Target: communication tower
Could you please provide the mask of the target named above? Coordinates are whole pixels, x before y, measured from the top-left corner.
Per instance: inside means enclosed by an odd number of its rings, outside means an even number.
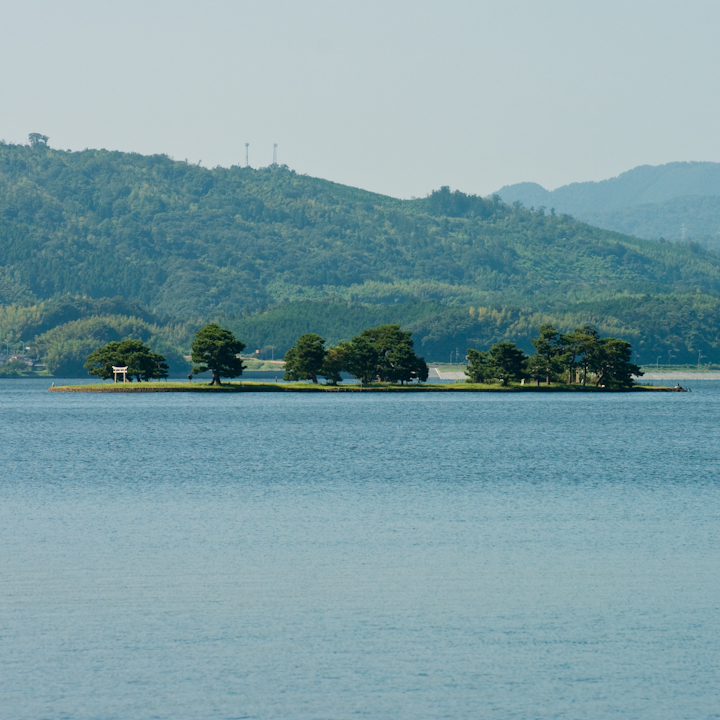
[[[273,166],[277,166],[277,148],[278,144],[274,142],[273,149]]]
[[[246,152],[246,158],[245,156],[246,163],[246,167],[250,166],[249,165],[249,143],[246,142],[245,144]]]

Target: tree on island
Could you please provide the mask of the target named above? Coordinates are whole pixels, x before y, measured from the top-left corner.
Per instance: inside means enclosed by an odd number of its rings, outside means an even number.
[[[316,384],[318,383],[318,375],[322,374],[322,369],[326,354],[324,346],[325,340],[317,334],[310,333],[300,336],[295,345],[285,354],[285,371],[284,380],[288,381],[309,380]]]
[[[546,365],[542,358],[536,354],[526,359],[525,367],[525,376],[529,379],[536,382],[538,387],[539,387],[542,381],[546,380]]]
[[[504,387],[511,381],[520,380],[526,373],[526,364],[527,358],[522,350],[516,347],[514,343],[506,341],[494,344],[488,352],[468,349],[467,353],[470,364],[464,373],[469,377],[467,382],[476,383],[484,383],[498,378]]]
[[[233,378],[241,375],[244,368],[242,360],[236,356],[246,347],[245,343],[236,339],[231,331],[220,327],[216,322],[205,326],[198,331],[192,344],[191,353],[192,360],[195,364],[192,370],[193,375],[212,370],[212,379],[209,385],[221,385],[221,377]]]
[[[428,368],[424,358],[418,357],[414,351],[410,332],[402,331],[399,325],[383,325],[376,329],[376,346],[378,350],[380,363],[379,374],[383,381],[402,384],[416,379],[422,382],[426,381],[428,377]]]
[[[353,339],[349,344],[349,350],[346,357],[346,363],[343,369],[361,381],[361,385],[370,384],[378,375],[379,355],[372,338],[362,334]]]
[[[413,343],[410,332],[402,331],[400,325],[388,324],[364,330],[351,341],[346,370],[366,385],[377,377],[383,382],[404,384],[413,380],[425,381],[428,377],[428,368],[424,359],[417,356],[413,349]]]
[[[511,342],[501,342],[492,346],[488,352],[482,352],[472,349],[468,349],[469,366],[466,371],[468,382],[485,382],[490,379],[500,379],[505,387],[511,381],[526,377],[537,381],[538,385],[544,380],[548,384],[566,368],[568,383],[582,370],[581,384],[585,385],[589,381],[598,386],[611,389],[628,389],[634,385],[633,376],[642,376],[640,368],[631,362],[632,350],[630,343],[616,338],[600,338],[598,331],[588,325],[576,329],[571,333],[561,335],[552,325],[544,325],[539,328],[539,337],[531,341],[536,350],[535,354],[529,358]]]
[[[163,379],[168,377],[168,366],[163,355],[155,353],[140,340],[127,339],[120,341],[113,341],[91,353],[84,365],[90,375],[95,375],[103,379],[110,379],[114,377],[113,366],[120,367],[128,367],[127,374],[130,378],[135,377],[137,381],[149,381],[153,379]]]
[[[562,338],[568,354],[569,378],[570,383],[574,370],[582,369],[582,385],[586,384],[589,370],[597,364],[597,356],[600,340],[599,332],[591,326],[586,324],[570,333],[563,335]]]
[[[468,349],[467,353],[469,364],[464,373],[468,376],[468,382],[481,384],[486,383],[494,378],[494,369],[491,364],[489,353],[485,351],[480,351],[473,349]]]
[[[342,379],[341,373],[347,370],[348,364],[348,360],[353,350],[351,343],[347,342],[342,342],[337,345],[330,348],[326,351],[322,366],[319,374],[331,385],[337,385]]]
[[[543,376],[549,387],[551,379],[555,380],[557,376],[563,369],[569,357],[561,337],[556,328],[549,324],[544,324],[539,329],[540,336],[530,341],[535,348],[535,354],[530,360],[528,369],[533,378],[539,382]]]
[[[503,386],[507,386],[509,381],[518,381],[523,377],[527,358],[522,350],[516,347],[514,343],[505,341],[497,343],[490,348],[489,354],[490,364],[493,369],[495,377],[501,380]]]
[[[603,338],[598,342],[598,346],[594,356],[594,362],[591,368],[595,374],[597,385],[612,389],[629,389],[634,385],[633,375],[640,377],[642,373],[638,365],[631,363],[632,351],[630,343],[616,338]]]

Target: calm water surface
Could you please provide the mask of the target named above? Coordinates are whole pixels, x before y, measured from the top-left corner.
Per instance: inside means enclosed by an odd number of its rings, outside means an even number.
[[[720,480],[718,473],[720,390],[710,382],[688,394],[528,395],[148,395],[104,396],[49,394],[44,380],[0,380],[0,716],[19,720],[50,718],[323,718],[720,718]]]

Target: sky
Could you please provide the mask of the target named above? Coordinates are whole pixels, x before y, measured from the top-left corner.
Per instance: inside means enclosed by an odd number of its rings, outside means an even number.
[[[550,189],[572,182],[606,179],[639,165],[688,160],[720,161],[720,41],[720,2],[610,1],[605,2],[484,0],[350,2],[323,0],[246,2],[239,0],[108,2],[0,0],[0,139],[23,144],[31,131],[48,135],[51,147],[76,150],[95,148],[165,154],[208,166],[244,164],[246,142],[252,167],[268,166],[277,142],[278,162],[302,173],[398,197],[422,197],[442,185],[485,196],[507,184],[533,180]]]

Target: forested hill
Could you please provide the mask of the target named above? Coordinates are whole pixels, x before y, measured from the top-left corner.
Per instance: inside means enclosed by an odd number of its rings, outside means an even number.
[[[714,308],[720,292],[720,256],[697,247],[640,240],[586,225],[567,215],[532,211],[442,188],[421,199],[403,201],[299,174],[285,167],[209,169],[159,156],[90,150],[74,153],[38,146],[0,145],[0,296],[2,333],[17,340],[42,334],[43,347],[70,348],[80,358],[86,332],[98,341],[133,328],[136,335],[159,337],[172,326],[164,341],[186,350],[188,333],[178,327],[216,318],[281,351],[296,328],[327,323],[335,335],[349,337],[362,318],[411,323],[421,348],[440,356],[466,342],[488,342],[514,329],[530,332],[529,323],[560,313],[571,323],[587,318],[637,336],[639,346],[691,353],[701,335],[705,356],[720,344]],[[656,296],[685,319],[670,339],[662,337],[662,325],[645,326],[629,309],[636,300],[646,316],[661,317],[647,303]],[[89,320],[104,308],[122,306],[111,326]],[[623,297],[615,316],[604,316],[602,304]],[[48,317],[67,318],[64,331],[48,329]],[[126,304],[103,300],[120,296]]]
[[[641,241],[593,228],[564,216],[513,208],[500,202],[441,190],[422,200],[401,201],[293,173],[285,167],[208,169],[167,158],[105,151],[64,152],[42,147],[0,146],[0,264],[3,268],[0,303],[29,301],[67,294],[109,297],[119,295],[140,300],[156,312],[177,318],[239,313],[279,301],[333,296],[383,302],[415,297],[446,302],[487,302],[558,298],[593,299],[600,292],[652,292],[701,287],[720,292],[718,257],[695,248]]]
[[[521,202],[527,208],[544,206],[566,213],[597,226],[650,239],[698,239],[708,244],[718,246],[716,234],[720,228],[720,163],[704,162],[676,162],[658,166],[640,166],[609,179],[597,182],[581,182],[569,184],[550,191],[535,183],[526,182],[501,188],[497,193],[505,203]]]

